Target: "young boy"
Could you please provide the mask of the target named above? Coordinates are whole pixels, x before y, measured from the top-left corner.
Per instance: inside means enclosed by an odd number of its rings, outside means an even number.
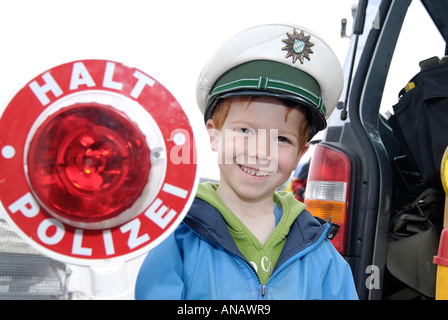
[[[141,268],[137,281],[135,295],[137,299],[358,299],[349,266],[326,237],[332,224],[313,217],[291,193],[274,191],[290,177],[309,145],[308,141],[315,133],[326,127],[326,119],[334,108],[342,91],[343,75],[337,58],[328,46],[314,34],[301,28],[288,25],[266,25],[247,30],[237,35],[224,44],[206,66],[198,81],[197,94],[199,106],[204,115],[212,149],[218,152],[218,163],[220,171],[220,184],[200,184],[194,203],[180,226],[161,244],[149,252]]]

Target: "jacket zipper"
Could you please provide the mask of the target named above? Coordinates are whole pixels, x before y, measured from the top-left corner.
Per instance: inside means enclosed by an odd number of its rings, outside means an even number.
[[[251,265],[244,259],[243,259],[237,255],[229,251],[228,250],[229,254],[230,254],[234,256],[238,259],[242,261],[249,269],[255,280],[257,281],[260,294],[259,296],[259,300],[263,300],[266,299],[266,289],[267,291],[266,285],[262,285],[259,278],[257,274]]]
[[[227,252],[238,259],[243,262],[243,264],[247,266],[255,280],[257,281],[260,292],[260,300],[265,299],[266,291],[266,285],[261,285],[261,283],[257,274],[250,264],[244,259],[232,252],[224,248]],[[197,232],[191,226],[184,222],[185,225],[197,236],[203,241],[207,242],[208,243],[213,246],[218,246],[223,247],[213,242],[212,242],[205,238]]]
[[[267,280],[266,286],[280,273],[289,266],[299,260],[312,251],[317,247],[326,239],[327,235],[327,233],[331,225],[332,224],[328,224],[325,228],[318,240],[312,245],[306,248],[293,256],[279,267],[274,274],[272,274],[268,281]]]
[[[266,285],[262,285],[261,292],[261,296],[264,300],[266,293]]]

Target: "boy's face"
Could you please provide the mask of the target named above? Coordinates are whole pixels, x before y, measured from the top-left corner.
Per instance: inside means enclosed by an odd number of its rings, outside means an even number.
[[[292,172],[296,168],[301,157],[308,150],[309,144],[300,150],[299,145],[299,130],[301,122],[306,120],[303,114],[296,109],[287,107],[278,99],[266,97],[262,97],[254,99],[231,99],[230,108],[221,130],[217,130],[212,120],[208,120],[207,127],[210,137],[210,141],[213,149],[218,152],[218,160],[221,174],[220,189],[229,192],[234,192],[240,197],[254,200],[260,197],[271,197],[276,188],[288,180]]]

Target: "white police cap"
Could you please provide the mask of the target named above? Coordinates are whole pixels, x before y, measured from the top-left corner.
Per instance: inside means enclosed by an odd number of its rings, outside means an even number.
[[[298,102],[307,108],[312,116],[312,131],[316,132],[325,129],[327,119],[334,109],[340,97],[343,86],[344,76],[339,60],[331,49],[322,39],[312,32],[298,26],[277,24],[257,26],[246,30],[236,35],[222,45],[206,65],[198,80],[196,94],[199,107],[206,121],[210,118],[219,99],[235,96],[254,95],[265,95]]]

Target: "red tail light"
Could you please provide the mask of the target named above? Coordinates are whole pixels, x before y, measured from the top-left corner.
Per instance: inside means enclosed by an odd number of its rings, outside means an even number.
[[[140,196],[148,181],[150,166],[150,153],[145,138],[136,125],[123,114],[110,106],[93,103],[76,104],[61,110],[52,115],[37,129],[29,147],[27,162],[29,180],[35,194],[49,212],[70,220],[89,222],[114,217],[129,208]]]
[[[347,155],[342,152],[324,145],[316,145],[312,161],[309,172],[305,195],[305,203],[308,210],[315,216],[322,218],[326,220],[331,216],[331,221],[339,225],[340,229],[336,236],[332,239],[332,243],[341,254],[345,254],[348,223],[349,219],[349,211],[351,168],[351,162]]]

